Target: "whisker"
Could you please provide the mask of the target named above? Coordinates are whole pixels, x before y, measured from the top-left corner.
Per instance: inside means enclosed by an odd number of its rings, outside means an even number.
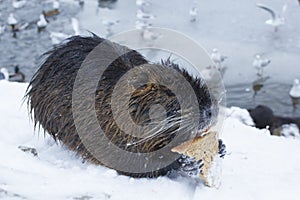
[[[164,133],[163,129],[164,130],[167,130],[175,126],[176,125],[182,125],[177,128],[177,129],[167,133],[171,136],[179,131],[185,130],[185,132],[192,132],[195,128],[192,124],[186,123],[186,122],[182,120],[180,121],[175,121],[175,123],[172,123],[167,126],[163,126],[161,127],[153,133],[152,134],[137,141],[127,144],[127,146],[138,145],[142,143],[150,140]],[[181,119],[181,117],[178,117],[178,119]],[[184,118],[182,119],[186,119],[188,118]],[[153,130],[152,128],[151,133]],[[148,133],[150,132],[149,130]],[[165,119],[164,121],[166,121]]]

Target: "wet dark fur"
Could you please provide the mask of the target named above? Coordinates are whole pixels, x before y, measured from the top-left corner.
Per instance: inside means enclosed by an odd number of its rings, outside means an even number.
[[[32,79],[29,85],[27,95],[28,101],[35,125],[41,125],[55,140],[59,140],[70,149],[76,152],[85,159],[94,163],[101,164],[90,154],[82,143],[76,131],[72,114],[72,94],[73,86],[77,72],[86,56],[99,44],[105,40],[94,35],[95,36],[87,37],[76,36],[69,39],[63,44],[46,53],[46,58]],[[169,143],[174,136],[173,132],[178,126],[176,125],[162,132],[158,136],[144,142],[128,147],[125,145],[130,141],[139,139],[124,133],[117,126],[113,118],[110,106],[111,95],[115,85],[122,76],[130,69],[139,65],[149,63],[138,51],[130,50],[130,52],[125,54],[114,61],[104,73],[99,82],[95,96],[96,102],[95,106],[99,123],[107,136],[116,145],[123,149],[134,152],[151,152],[159,149]],[[172,116],[176,117],[180,107],[175,95],[165,87],[150,82],[141,87],[135,89],[131,96],[129,104],[130,108],[130,113],[134,122],[140,125],[149,123],[149,109],[151,105],[159,103],[166,108],[168,116]],[[203,113],[200,117],[199,121],[206,124],[210,123],[211,116],[217,113],[217,109],[212,109],[212,100],[209,94],[207,87],[202,80],[191,77],[188,73],[177,65],[168,60],[160,64],[165,67],[170,67],[176,70],[182,74],[190,84],[194,90],[198,98],[199,108]],[[154,177],[165,174],[172,169],[178,168],[178,162],[176,161],[168,167],[153,172],[145,173],[129,173],[119,172],[134,177]],[[120,49],[129,49],[126,47],[118,45]],[[89,131],[87,122],[87,135]],[[183,134],[192,134],[190,133],[180,133]]]

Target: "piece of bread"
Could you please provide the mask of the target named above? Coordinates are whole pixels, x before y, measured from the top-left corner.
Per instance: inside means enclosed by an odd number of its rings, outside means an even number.
[[[216,132],[209,132],[203,136],[197,137],[180,145],[173,148],[172,151],[175,152],[186,155],[190,157],[194,157],[197,160],[202,160],[203,162],[202,172],[200,173],[200,177],[204,180],[206,185],[211,186],[212,186],[209,180],[210,178],[210,170],[212,166],[215,157],[218,156],[219,149],[218,138],[218,133]]]

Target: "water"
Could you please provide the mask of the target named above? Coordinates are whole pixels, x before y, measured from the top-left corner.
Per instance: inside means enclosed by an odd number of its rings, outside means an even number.
[[[0,35],[0,67],[6,67],[12,73],[15,65],[18,64],[22,72],[26,74],[26,81],[29,81],[39,66],[40,61],[42,60],[41,55],[52,48],[52,44],[50,38],[50,31],[63,32],[68,34],[72,32],[72,28],[69,26],[71,18],[71,16],[76,15],[80,9],[76,6],[72,4],[63,2],[61,4],[61,13],[60,15],[49,18],[49,23],[46,30],[39,34],[37,31],[36,23],[39,19],[39,15],[45,10],[47,11],[52,9],[52,3],[48,1],[41,2],[37,0],[32,0],[28,1],[23,8],[17,9],[13,8],[10,0],[0,1],[0,26],[6,25],[6,29],[4,33]],[[7,24],[7,18],[10,13],[14,13],[14,15],[21,25],[29,23],[28,28],[17,33],[17,38],[13,38],[10,28]]]
[[[151,0],[151,5],[146,9],[157,17],[150,22],[155,26],[174,29],[191,37],[210,52],[212,48],[217,48],[228,57],[225,63],[227,70],[224,76],[224,82],[227,92],[227,106],[237,106],[249,108],[259,104],[269,105],[277,114],[288,116],[300,116],[300,108],[294,109],[288,93],[294,78],[300,78],[300,8],[298,0],[261,0],[260,2],[270,6],[276,11],[280,11],[284,3],[287,3],[286,23],[276,34],[273,28],[263,23],[270,17],[268,13],[256,7],[254,0],[244,0],[241,4],[240,0],[223,0],[197,1],[199,12],[195,23],[189,22],[189,10],[193,4],[192,0],[187,1],[177,0],[167,1]],[[100,7],[97,0],[86,0],[84,6],[80,7],[76,0],[63,0],[61,4],[61,14],[51,19],[45,32],[38,34],[34,24],[30,28],[19,33],[17,38],[12,38],[9,30],[0,36],[0,65],[4,66],[13,72],[13,65],[18,64],[27,76],[26,80],[29,81],[31,77],[38,68],[38,64],[41,60],[40,55],[51,48],[50,31],[60,31],[72,35],[72,28],[70,24],[71,17],[78,17],[83,34],[90,34],[83,30],[91,31],[103,37],[107,36],[106,27],[102,24],[102,20],[119,20],[119,23],[112,27],[112,32],[117,33],[135,28],[136,14],[137,7],[134,0],[117,1],[104,8],[107,4]],[[51,3],[42,3],[36,4],[37,0],[29,1],[25,8],[15,10],[11,7],[10,0],[0,1],[0,25],[5,24],[9,13],[14,11],[20,22],[37,20],[41,11],[51,9]],[[270,77],[264,83],[263,87],[254,96],[253,83],[257,78],[256,71],[252,65],[255,53],[261,53],[266,58],[271,59],[271,63],[265,71],[265,76]]]
[[[293,101],[289,96],[288,92],[291,86],[288,84],[274,82],[270,82],[265,84],[263,88],[255,94],[252,83],[248,84],[231,85],[226,87],[227,91],[227,106],[234,106],[238,105],[244,108],[252,108],[259,104],[268,106],[272,108],[275,114],[285,116],[295,116],[293,117],[299,116],[299,107],[298,109],[293,106]]]

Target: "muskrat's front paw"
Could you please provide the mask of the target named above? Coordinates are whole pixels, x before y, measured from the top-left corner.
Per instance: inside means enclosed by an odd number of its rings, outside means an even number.
[[[223,158],[224,158],[224,157],[226,154],[226,146],[221,139],[218,140],[219,148],[219,152],[218,152],[220,157]]]
[[[188,175],[189,176],[199,176],[199,175],[201,172],[202,168],[204,164],[203,164],[202,160],[195,160],[195,158],[184,155],[180,155],[182,156],[177,160],[179,164],[179,171],[180,171]]]

